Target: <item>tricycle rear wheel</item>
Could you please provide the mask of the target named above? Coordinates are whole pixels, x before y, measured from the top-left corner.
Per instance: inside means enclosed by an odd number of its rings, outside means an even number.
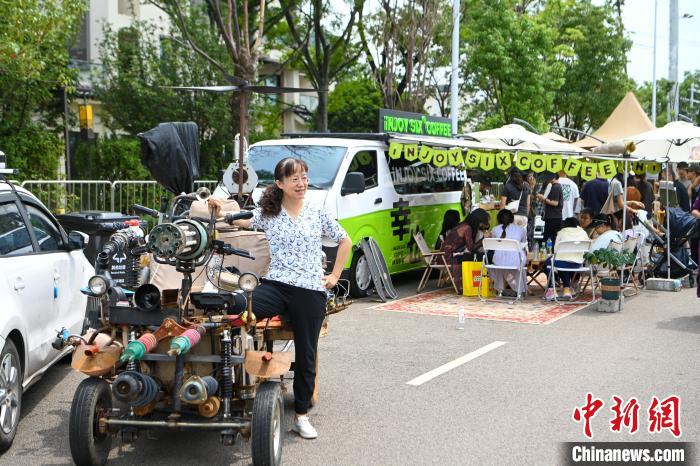
[[[111,447],[111,435],[106,432],[100,432],[98,421],[100,417],[110,410],[112,406],[112,397],[109,384],[101,379],[90,377],[80,383],[75,393],[71,407],[69,423],[69,439],[72,458],[77,466],[88,465],[102,465],[106,463]]]
[[[284,408],[282,400],[280,384],[276,382],[267,381],[260,384],[257,390],[253,406],[252,421],[252,458],[254,466],[276,466],[281,463],[283,434],[282,424],[284,417]]]

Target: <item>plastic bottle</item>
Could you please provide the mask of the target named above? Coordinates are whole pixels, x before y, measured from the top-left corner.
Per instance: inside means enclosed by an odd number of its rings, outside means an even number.
[[[548,238],[546,242],[546,251],[547,255],[551,255],[552,253],[552,243],[551,238]]]
[[[539,242],[535,242],[533,248],[532,254],[533,258],[538,259],[540,258]]]
[[[456,327],[460,330],[464,330],[465,326],[465,311],[464,306],[460,306],[458,313],[458,327]]]

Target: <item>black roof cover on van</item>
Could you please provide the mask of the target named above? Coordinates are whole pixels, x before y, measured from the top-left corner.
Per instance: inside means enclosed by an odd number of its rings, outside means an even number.
[[[198,128],[195,122],[169,122],[159,124],[157,127],[138,135],[141,142],[141,159],[153,177],[157,181],[167,189],[177,195],[183,192],[188,193],[193,191],[194,182],[200,175],[199,169],[200,153],[198,138]]]

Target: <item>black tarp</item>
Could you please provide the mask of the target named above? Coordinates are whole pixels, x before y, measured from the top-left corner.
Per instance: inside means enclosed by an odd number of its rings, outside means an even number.
[[[198,136],[198,128],[195,122],[170,122],[160,124],[156,127],[146,132],[138,134],[141,144],[141,159],[153,177],[157,181],[174,194],[189,193],[193,191],[194,181],[200,176],[199,169],[199,162],[200,158]]]

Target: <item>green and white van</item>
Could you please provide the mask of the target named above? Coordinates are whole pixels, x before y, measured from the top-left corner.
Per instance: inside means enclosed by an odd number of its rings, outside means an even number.
[[[259,182],[253,193],[253,198],[257,203],[264,188],[273,182],[274,167],[282,158],[291,156],[304,160],[309,166],[309,188],[306,196],[307,200],[325,207],[341,224],[353,241],[353,254],[346,266],[345,274],[350,281],[352,296],[359,297],[368,294],[371,288],[371,278],[366,259],[358,245],[362,238],[373,237],[382,250],[390,273],[394,274],[422,267],[424,263],[412,235],[420,230],[429,245],[434,245],[440,232],[445,212],[453,209],[463,216],[460,199],[465,182],[465,172],[459,168],[448,166],[439,168],[416,161],[389,159],[386,135],[377,133],[376,137],[355,138],[317,137],[268,140],[251,145],[246,156],[246,163],[255,170]],[[335,256],[335,250],[323,245],[330,263]]]

